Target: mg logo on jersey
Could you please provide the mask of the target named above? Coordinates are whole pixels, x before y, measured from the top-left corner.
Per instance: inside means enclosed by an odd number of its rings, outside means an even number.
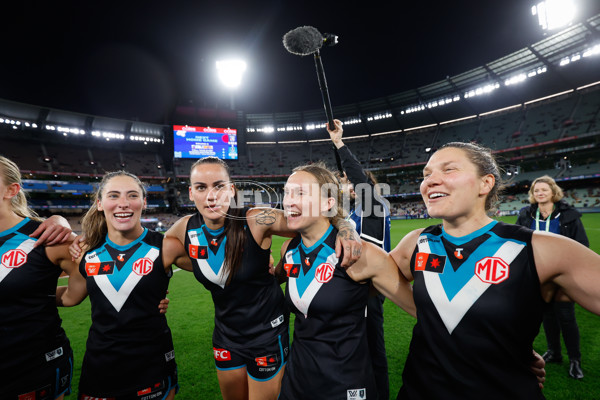
[[[148,258],[144,258],[138,260],[134,263],[132,268],[134,272],[138,275],[143,276],[148,274],[152,271],[153,267],[153,261]]]
[[[3,267],[10,268],[17,268],[21,266],[26,263],[27,259],[27,253],[20,249],[13,249],[3,254],[1,258],[1,263]]]
[[[331,264],[327,263],[323,263],[318,266],[315,273],[315,279],[320,283],[326,283],[332,279],[334,271],[334,267]]]
[[[218,361],[229,361],[231,360],[231,356],[229,351],[224,349],[221,349],[213,348],[214,354],[214,358]]]
[[[496,257],[486,257],[475,264],[475,273],[483,282],[493,284],[501,283],[509,277],[509,266],[503,259]]]

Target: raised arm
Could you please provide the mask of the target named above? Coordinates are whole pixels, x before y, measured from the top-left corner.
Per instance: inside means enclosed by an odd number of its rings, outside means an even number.
[[[541,283],[542,295],[546,301],[550,301],[557,287],[561,288],[568,296],[583,307],[592,312],[600,315],[600,263],[600,255],[572,239],[558,235],[537,231],[533,233],[532,243],[535,263]]]

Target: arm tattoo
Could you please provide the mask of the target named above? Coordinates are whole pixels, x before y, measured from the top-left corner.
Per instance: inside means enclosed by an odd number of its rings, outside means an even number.
[[[259,213],[256,217],[256,223],[259,225],[273,225],[276,221],[277,217],[276,212],[276,210],[272,209],[266,209]]]

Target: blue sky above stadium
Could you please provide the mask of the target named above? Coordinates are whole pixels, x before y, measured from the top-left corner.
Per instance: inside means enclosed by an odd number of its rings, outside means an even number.
[[[174,107],[179,104],[193,104],[202,108],[228,107],[230,95],[216,80],[215,60],[234,55],[247,59],[248,67],[242,86],[234,95],[236,108],[252,113],[286,112],[322,107],[313,58],[291,55],[282,46],[282,37],[288,30],[305,25],[339,35],[339,45],[321,51],[333,107],[384,96],[444,79],[506,55],[545,37],[531,13],[534,0],[402,2],[376,1],[358,2],[261,0],[200,2],[196,1],[50,2],[22,2],[5,12],[0,30],[3,39],[0,69],[0,98],[84,113],[151,122],[169,122]],[[579,19],[600,12],[600,0],[575,0],[580,6]]]

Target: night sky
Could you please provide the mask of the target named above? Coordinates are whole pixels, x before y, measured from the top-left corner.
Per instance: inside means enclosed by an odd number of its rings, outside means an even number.
[[[3,11],[0,54],[0,98],[42,106],[90,114],[160,123],[170,122],[175,105],[195,105],[202,108],[228,107],[230,96],[216,78],[215,59],[233,55],[243,57],[249,65],[242,86],[234,95],[235,107],[250,113],[283,112],[323,108],[312,56],[301,57],[288,53],[282,45],[282,36],[290,30],[305,24],[340,36],[339,45],[321,51],[333,107],[388,95],[438,81],[504,56],[544,37],[535,17],[531,15],[532,0],[476,0],[395,2],[285,1],[128,1],[70,1],[46,2],[22,1]],[[600,13],[600,0],[575,0],[580,6],[580,18]]]

